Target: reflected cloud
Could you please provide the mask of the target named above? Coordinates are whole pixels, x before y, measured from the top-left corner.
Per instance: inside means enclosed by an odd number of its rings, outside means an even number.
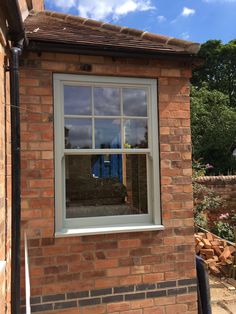
[[[94,90],[94,107],[95,115],[101,116],[102,115],[107,116],[111,115],[112,116],[114,115],[119,116],[120,114],[120,89],[116,88],[105,87],[103,88],[99,87],[95,87]]]
[[[123,105],[124,115],[129,116],[139,116],[146,117],[147,115],[147,95],[146,90],[142,89],[138,89],[124,88],[123,91]]]
[[[64,86],[64,114],[67,115],[91,115],[92,113],[92,91],[91,87],[83,86]]]
[[[147,148],[148,146],[147,120],[145,119],[129,119],[125,120],[125,148]]]
[[[95,148],[121,148],[121,131],[120,120],[118,119],[95,119]]]
[[[92,148],[92,124],[91,119],[65,119],[65,148],[70,149],[87,149]]]

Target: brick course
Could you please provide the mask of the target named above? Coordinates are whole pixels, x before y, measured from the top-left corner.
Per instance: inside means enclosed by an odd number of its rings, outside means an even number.
[[[135,285],[115,287],[106,289],[99,289],[87,291],[84,291],[61,294],[57,294],[35,297],[31,297],[32,312],[37,312],[47,308],[51,308],[55,310],[78,307],[81,308],[91,305],[90,306],[97,304],[107,304],[107,311],[108,313],[119,310],[129,309],[131,304],[133,304],[135,300],[140,300],[147,305],[154,305],[153,298],[163,304],[163,298],[166,297],[165,303],[169,304],[171,299],[170,296],[176,296],[178,304],[187,301],[196,301],[196,295],[192,293],[197,290],[196,279],[188,279],[168,282],[168,281],[158,283]],[[25,308],[22,306],[22,312],[25,313]],[[138,307],[142,307],[140,303]],[[148,302],[150,298],[152,300]],[[116,303],[113,306],[112,303]],[[24,304],[23,300],[22,304]]]
[[[188,296],[196,295],[184,288],[164,287],[160,291],[170,290],[173,295],[159,294],[155,291],[146,300],[147,292],[137,292],[132,301],[132,286],[148,287],[157,282],[168,282],[195,277],[192,205],[191,170],[190,108],[189,103],[189,78],[191,74],[190,64],[178,61],[128,59],[97,56],[78,56],[53,53],[24,53],[20,73],[21,94],[22,160],[22,231],[26,230],[29,240],[29,250],[32,296],[34,297],[83,292],[100,289],[107,291],[116,287],[123,287],[122,300],[119,293],[112,296],[93,296],[94,306],[81,307],[72,309],[70,313],[159,313],[176,309],[186,313],[197,313],[196,307],[190,306],[194,301],[188,301]],[[164,231],[128,233],[62,238],[54,238],[54,179],[53,138],[53,73],[62,73],[145,77],[158,79],[159,117],[161,172],[161,194]],[[83,63],[91,63],[91,72],[84,72]],[[177,302],[177,293],[186,294],[186,300]],[[49,313],[54,308],[49,306],[43,313]],[[58,304],[53,313],[60,313]],[[166,304],[158,304],[160,299],[165,300]],[[24,285],[22,280],[22,296],[24,293]],[[141,309],[134,306],[141,303]],[[106,305],[101,304],[101,297]],[[139,302],[134,300],[140,296]],[[74,306],[72,302],[67,306]],[[168,304],[168,300],[174,303]]]

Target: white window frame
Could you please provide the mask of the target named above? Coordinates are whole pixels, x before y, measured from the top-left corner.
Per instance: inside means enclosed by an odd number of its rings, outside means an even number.
[[[159,158],[157,96],[157,79],[118,77],[83,75],[59,74],[54,74],[54,128],[55,150],[55,236],[60,237],[67,236],[106,233],[126,232],[152,230],[163,230],[164,228],[161,224],[160,184],[159,173]],[[148,149],[128,149],[124,148],[118,149],[64,149],[64,142],[64,85],[84,86],[121,87],[143,88],[147,90],[148,100]],[[117,154],[123,154],[121,153],[145,154],[147,161],[147,182],[148,204],[148,214],[132,215],[109,216],[80,218],[73,218],[69,219],[65,217],[66,210],[65,205],[65,176],[64,172],[65,166],[65,155]],[[111,118],[117,118],[115,115]]]

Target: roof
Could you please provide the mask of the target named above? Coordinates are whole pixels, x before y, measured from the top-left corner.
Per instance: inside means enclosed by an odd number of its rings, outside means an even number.
[[[200,44],[170,37],[151,33],[148,32],[101,22],[76,16],[49,11],[45,11],[41,12],[31,12],[25,21],[26,34],[29,41],[53,43],[59,43],[97,47],[99,48],[107,49],[116,48],[121,50],[123,49],[135,51],[143,51],[155,53],[193,55],[197,54],[200,47]]]

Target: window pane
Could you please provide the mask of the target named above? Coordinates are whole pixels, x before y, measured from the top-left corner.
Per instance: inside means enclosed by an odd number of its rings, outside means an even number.
[[[91,87],[81,86],[64,86],[64,114],[67,115],[91,115],[92,113],[92,100],[91,102],[92,96],[92,91]]]
[[[120,119],[95,119],[95,148],[121,148],[121,132]]]
[[[125,119],[124,124],[124,130],[125,136],[124,147],[127,148],[148,148],[148,134],[147,119]]]
[[[147,182],[146,155],[127,155],[115,154],[113,155],[94,155],[66,156],[65,162],[66,184],[66,218],[74,218],[123,215],[148,214],[147,195]]]
[[[123,91],[123,107],[124,115],[127,116],[138,116],[146,117],[147,115],[147,95],[146,90],[142,89],[124,88]]]
[[[119,116],[120,114],[120,89],[116,88],[110,88],[106,87],[106,88],[105,88],[98,87],[94,88],[94,107],[95,115],[102,116],[100,115],[107,116]]]
[[[90,119],[65,119],[65,124],[64,128],[65,136],[65,148],[68,149],[87,149],[92,148],[92,120]]]

